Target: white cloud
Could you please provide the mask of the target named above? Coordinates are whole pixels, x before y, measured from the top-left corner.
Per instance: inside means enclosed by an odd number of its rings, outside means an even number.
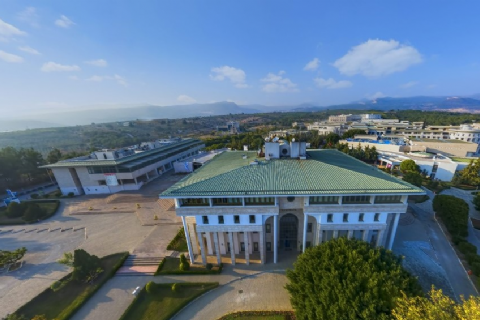
[[[180,95],[177,97],[177,101],[184,104],[192,104],[198,102],[195,99],[187,95]]]
[[[68,77],[70,80],[74,80],[75,81],[80,79],[75,75],[72,75]]]
[[[19,47],[18,49],[25,52],[35,55],[39,55],[41,53],[37,51],[38,50],[32,48],[28,46],[21,46],[23,47]]]
[[[245,82],[246,75],[243,70],[228,66],[222,66],[220,67],[216,67],[211,69],[210,78],[214,81],[223,81],[228,79],[238,88],[245,88],[249,86]]]
[[[368,95],[367,97],[372,100],[377,100],[375,99],[386,97],[386,95],[381,92],[376,92],[376,93],[372,95]]]
[[[308,71],[315,71],[319,66],[320,62],[318,58],[314,58],[314,59],[306,64],[303,70]]]
[[[5,52],[5,51],[0,50],[0,59],[6,62],[11,63],[18,63],[23,62],[23,58],[19,56]]]
[[[97,82],[101,82],[107,80],[111,80],[115,81],[119,84],[126,87],[128,85],[126,79],[116,74],[112,75],[114,76],[103,76],[95,75],[85,80],[88,81]]]
[[[410,88],[418,84],[418,81],[412,81],[408,82],[399,86],[402,88]]]
[[[38,18],[39,18],[35,8],[33,7],[27,7],[22,11],[17,14],[17,19],[23,22],[27,23],[36,28],[39,27]]]
[[[46,72],[62,72],[79,71],[81,70],[79,66],[75,65],[62,65],[57,63],[51,62],[47,62],[49,63],[44,63],[42,67],[41,66],[41,71]]]
[[[107,61],[103,59],[96,59],[98,60],[85,61],[84,63],[94,66],[99,67],[106,67],[107,65]]]
[[[314,81],[319,88],[336,89],[351,87],[353,85],[352,82],[344,80],[336,81],[332,78],[327,79],[321,78],[315,78]]]
[[[333,65],[343,74],[350,76],[361,74],[368,77],[378,77],[405,70],[411,66],[422,62],[422,57],[418,50],[411,46],[404,45],[394,40],[386,41],[385,40],[369,40],[352,48],[346,55],[335,61]]]
[[[61,15],[60,18],[55,21],[55,25],[56,25],[59,27],[65,28],[69,28],[71,26],[75,24],[74,22],[64,15]]]
[[[260,80],[266,83],[262,88],[263,91],[271,93],[276,92],[298,92],[297,84],[293,83],[290,79],[282,77],[286,71],[281,71],[277,74],[270,73],[264,78]]]
[[[27,34],[12,25],[7,23],[0,19],[0,37],[6,39],[10,38],[8,37],[19,36],[23,36]]]

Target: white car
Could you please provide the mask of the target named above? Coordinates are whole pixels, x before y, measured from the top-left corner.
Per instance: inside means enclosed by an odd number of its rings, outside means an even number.
[[[137,287],[136,287],[134,291],[133,290],[132,294],[135,295],[140,291],[141,287],[139,286]]]

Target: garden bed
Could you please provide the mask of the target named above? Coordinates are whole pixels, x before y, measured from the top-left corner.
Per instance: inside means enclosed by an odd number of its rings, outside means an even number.
[[[165,320],[169,319],[184,307],[191,301],[203,294],[217,287],[219,283],[177,283],[175,292],[171,289],[173,284],[155,284],[155,291],[149,294],[144,287],[119,320]]]
[[[185,275],[192,274],[190,275],[207,274],[217,274],[221,273],[223,266],[213,266],[209,271],[205,266],[201,265],[194,264],[190,264],[190,270],[180,270],[179,267],[180,263],[180,259],[171,257],[165,257],[159,265],[155,275]]]
[[[186,252],[188,251],[188,247],[185,236],[184,230],[183,226],[167,246],[167,250],[173,250],[181,252]]]
[[[53,216],[57,211],[60,205],[60,200],[32,200],[30,201],[25,201],[22,203],[34,203],[38,205],[42,210],[43,214],[38,220],[30,221],[25,221],[22,217],[16,218],[9,218],[6,214],[7,208],[5,207],[0,208],[0,225],[19,225],[35,223],[49,218]]]
[[[34,298],[16,311],[15,314],[20,315],[24,315],[27,319],[31,319],[36,315],[45,315],[47,319],[54,319],[59,320],[68,319],[73,316],[77,310],[107,281],[112,277],[128,256],[128,253],[117,253],[100,258],[103,271],[93,284],[89,284],[73,281],[69,281],[60,289],[54,292],[50,287]],[[63,281],[68,280],[71,276],[71,273],[60,280]]]

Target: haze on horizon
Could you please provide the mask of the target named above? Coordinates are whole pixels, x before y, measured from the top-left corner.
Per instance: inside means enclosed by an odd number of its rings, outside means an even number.
[[[468,95],[480,92],[480,44],[474,41],[480,22],[478,18],[480,3],[476,2],[400,1],[363,1],[309,2],[247,1],[228,2],[222,1],[142,2],[120,1],[113,5],[108,2],[88,1],[75,2],[4,0],[0,13],[0,111],[4,114],[31,114],[92,108],[96,106],[169,105],[232,101],[240,105],[258,104],[279,106],[312,103],[319,105],[339,104],[367,98],[427,95],[431,96]]]

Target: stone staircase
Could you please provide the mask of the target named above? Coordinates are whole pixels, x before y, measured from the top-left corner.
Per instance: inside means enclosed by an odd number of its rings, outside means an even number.
[[[125,261],[122,267],[117,271],[116,276],[152,276],[156,271],[159,265],[163,258],[164,257],[141,257],[134,255],[130,255]]]

